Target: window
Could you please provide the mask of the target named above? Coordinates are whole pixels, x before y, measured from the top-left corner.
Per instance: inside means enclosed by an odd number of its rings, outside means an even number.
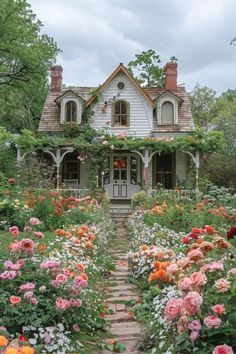
[[[133,157],[131,157],[130,163],[131,167],[130,172],[131,170],[130,176],[130,180],[131,184],[136,185],[137,183],[137,159]]]
[[[156,155],[154,161],[155,185],[160,184],[165,188],[168,189],[172,189],[175,184],[175,155],[172,153],[163,153],[160,155]]]
[[[114,127],[127,127],[129,124],[129,114],[128,103],[124,101],[116,101],[114,105],[113,124]]]
[[[77,103],[71,100],[67,102],[65,106],[65,121],[68,122],[76,122],[77,120]]]
[[[119,90],[123,90],[125,86],[124,82],[118,82],[117,87]]]
[[[174,107],[173,103],[169,101],[165,101],[161,106],[161,124],[164,124],[169,125],[174,124]]]
[[[80,163],[77,158],[78,153],[67,153],[63,160],[63,180],[77,180],[79,184],[80,174]]]

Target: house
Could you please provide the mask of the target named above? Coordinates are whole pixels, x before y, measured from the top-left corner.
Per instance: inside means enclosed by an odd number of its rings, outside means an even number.
[[[65,87],[62,83],[62,68],[59,64],[51,68],[51,87],[48,93],[39,125],[38,131],[51,135],[58,134],[63,134],[65,124],[76,124],[83,129],[84,120],[83,113],[89,106],[94,113],[91,127],[98,131],[105,128],[109,130],[109,134],[113,134],[122,138],[127,137],[135,139],[154,137],[162,139],[170,139],[176,136],[182,136],[194,130],[194,125],[187,94],[184,87],[177,85],[177,62],[168,62],[165,67],[165,88],[151,87],[141,87],[122,63],[115,70],[98,89],[97,97],[90,95],[92,87]],[[166,188],[172,189],[186,179],[186,167],[187,157],[185,153],[180,151],[168,152],[159,152],[146,149],[133,150],[116,148],[107,153],[107,168],[102,173],[102,184],[110,199],[130,199],[132,194],[141,190],[141,186],[145,183],[149,188],[153,188],[160,183]],[[65,146],[56,152],[49,149],[44,149],[44,153],[53,158],[57,168],[57,186],[62,184],[67,187],[83,189],[87,187],[90,159],[83,159],[83,153],[71,146]]]

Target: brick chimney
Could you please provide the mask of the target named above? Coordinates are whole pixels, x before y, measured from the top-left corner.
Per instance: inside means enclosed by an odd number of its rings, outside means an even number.
[[[165,77],[165,86],[166,90],[176,90],[177,88],[177,63],[173,61],[174,62],[169,62],[165,65],[164,69]]]
[[[62,73],[63,69],[61,65],[55,65],[51,67],[51,91],[53,91],[60,92],[62,88]]]

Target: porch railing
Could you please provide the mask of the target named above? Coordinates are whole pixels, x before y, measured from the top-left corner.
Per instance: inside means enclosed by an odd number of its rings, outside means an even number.
[[[85,197],[89,195],[90,191],[89,189],[68,188],[65,188],[61,189],[55,189],[55,191],[59,191],[68,196],[72,196],[79,199]]]
[[[194,191],[182,189],[183,190],[162,189],[164,190],[161,190],[153,189],[149,191],[150,196],[157,196],[158,198],[158,194],[163,196],[165,194],[168,199],[172,199],[174,200],[179,199],[185,197],[189,197],[189,198],[193,196],[194,192]]]

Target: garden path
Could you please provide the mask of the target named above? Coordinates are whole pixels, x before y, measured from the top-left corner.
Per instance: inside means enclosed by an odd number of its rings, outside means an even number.
[[[136,287],[128,281],[130,274],[131,274],[128,269],[128,263],[126,260],[127,251],[129,250],[129,243],[126,237],[127,233],[127,230],[124,226],[124,220],[116,220],[116,238],[112,243],[112,247],[110,247],[109,252],[113,259],[114,260],[115,268],[104,285],[104,290],[106,298],[106,301],[108,308],[114,312],[110,315],[106,315],[105,318],[112,323],[108,331],[111,339],[114,339],[125,345],[126,349],[122,354],[137,354],[141,352],[138,349],[140,334],[142,329],[140,323],[135,320],[133,313],[129,311],[129,304],[132,304],[140,300]],[[105,350],[102,354],[110,354],[110,351]]]

